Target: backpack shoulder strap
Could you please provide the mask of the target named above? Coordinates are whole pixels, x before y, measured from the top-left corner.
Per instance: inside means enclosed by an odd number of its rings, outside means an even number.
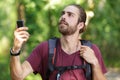
[[[54,65],[52,64],[52,60],[54,53],[54,51],[56,47],[56,45],[58,38],[54,37],[56,38],[52,38],[48,40],[48,49],[49,47],[48,51],[49,49],[48,56],[48,68],[47,72],[46,76],[47,74],[47,79],[45,80],[49,80],[50,73],[54,71]]]
[[[92,71],[91,64],[90,64],[86,62],[86,72],[85,76],[86,74],[86,79],[88,80],[92,80]],[[90,41],[86,40],[80,40],[82,45],[83,45],[87,46],[91,48],[92,44]]]
[[[83,45],[87,46],[91,48],[92,44],[90,41],[86,40],[80,40],[82,45]]]
[[[49,48],[49,54],[53,54],[54,52],[55,47],[56,49],[56,43],[58,38],[52,38],[48,40]]]

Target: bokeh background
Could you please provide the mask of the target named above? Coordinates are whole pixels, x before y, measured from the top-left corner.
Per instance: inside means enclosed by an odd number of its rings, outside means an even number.
[[[55,36],[58,37],[60,36],[57,29],[60,13],[64,6],[75,3],[80,5],[86,10],[87,14],[87,21],[86,23],[87,27],[87,31],[83,34],[83,38],[89,40],[98,45],[102,53],[105,64],[107,66],[108,70],[119,73],[120,68],[120,8],[120,0],[0,0],[0,77],[1,75],[0,80],[11,80],[10,77],[10,72],[9,68],[10,56],[9,51],[12,46],[13,42],[13,33],[16,27],[16,20],[24,20],[27,27],[29,27],[30,38],[24,47],[22,51],[21,58],[21,63],[24,61],[36,45],[37,45],[41,42]],[[26,80],[41,80],[40,76],[38,75],[35,76],[32,74],[25,79]],[[109,80],[115,80],[115,76],[112,77],[114,77],[113,79],[110,75],[108,76],[112,78]],[[120,79],[116,79],[116,80],[120,80]]]

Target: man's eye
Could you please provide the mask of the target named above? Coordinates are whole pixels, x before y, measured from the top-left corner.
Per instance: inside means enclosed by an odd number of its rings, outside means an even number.
[[[64,15],[65,13],[66,12],[61,12],[61,15]]]
[[[72,16],[72,14],[70,13],[68,13],[68,16]]]

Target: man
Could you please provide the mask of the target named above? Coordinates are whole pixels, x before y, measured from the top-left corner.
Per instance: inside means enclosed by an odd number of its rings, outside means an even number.
[[[106,69],[103,62],[100,51],[96,45],[92,44],[92,47],[90,48],[87,46],[82,45],[79,39],[80,36],[79,35],[85,31],[85,27],[86,15],[85,11],[78,5],[67,5],[69,6],[65,7],[59,20],[59,27],[58,27],[60,34],[61,32],[61,36],[59,39],[57,43],[57,47],[56,54],[57,52],[56,59],[56,66],[64,66],[77,65],[82,64],[82,60],[84,59],[87,62],[91,64],[92,68],[92,80],[106,80],[104,73],[106,73]],[[11,50],[10,64],[11,76],[13,80],[22,80],[28,75],[33,72],[36,74],[37,73],[41,74],[41,75],[43,79],[44,80],[46,79],[46,75],[48,63],[48,43],[49,42],[45,41],[41,43],[36,47],[28,58],[21,64],[20,61],[19,53],[21,49],[23,44],[27,41],[29,37],[29,33],[27,32],[28,28],[26,27],[20,27],[22,28],[17,28],[14,33],[14,44]],[[69,70],[65,72],[60,76],[60,80],[86,80],[84,72],[82,69],[79,69],[75,70]],[[56,71],[53,71],[49,78],[49,80],[56,80]]]

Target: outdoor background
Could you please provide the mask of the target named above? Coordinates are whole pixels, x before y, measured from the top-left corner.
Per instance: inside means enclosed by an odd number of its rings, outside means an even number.
[[[9,68],[10,56],[9,51],[12,46],[13,42],[13,31],[15,30],[16,26],[16,20],[24,20],[27,27],[29,27],[30,38],[24,47],[21,56],[21,62],[23,62],[27,57],[36,45],[37,45],[42,41],[47,40],[52,37],[57,36],[55,37],[59,37],[60,35],[57,30],[58,21],[59,19],[60,13],[64,6],[75,3],[79,4],[86,10],[87,14],[87,23],[86,21],[87,28],[87,32],[83,34],[83,38],[89,40],[98,45],[102,53],[105,64],[107,67],[109,72],[113,73],[115,72],[117,73],[108,75],[108,76],[111,77],[110,80],[119,80],[115,74],[119,75],[120,63],[120,14],[120,0],[0,0],[0,80],[11,80],[10,77],[10,72]],[[40,79],[39,75],[35,76],[32,74],[25,79],[26,80],[40,80]]]

